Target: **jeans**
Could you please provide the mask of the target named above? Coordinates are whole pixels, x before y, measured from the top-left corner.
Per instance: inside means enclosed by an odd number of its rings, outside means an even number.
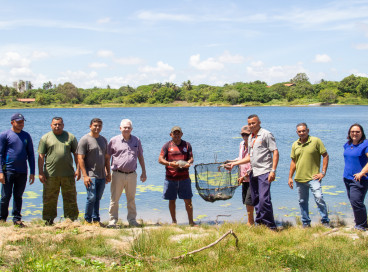
[[[85,215],[84,217],[87,222],[91,223],[92,221],[97,222],[101,221],[100,220],[99,208],[100,206],[100,201],[104,192],[105,186],[105,179],[103,179],[91,178],[92,182],[88,188],[87,189],[87,199],[85,211]]]
[[[303,225],[310,225],[311,220],[309,216],[309,209],[308,205],[309,197],[309,190],[310,188],[313,194],[320,214],[322,218],[321,221],[323,223],[329,223],[328,213],[327,210],[327,206],[323,198],[321,184],[320,180],[311,180],[307,182],[296,182],[296,186],[298,187],[299,201],[299,205],[301,210],[302,218]]]
[[[1,195],[1,202],[0,219],[6,221],[8,214],[9,203],[12,195],[13,195],[13,208],[12,213],[14,222],[21,220],[22,198],[26,186],[27,180],[27,173],[22,173],[4,172],[5,180],[5,184],[2,184]]]
[[[359,181],[346,179],[344,177],[344,181],[347,191],[348,197],[352,207],[354,215],[355,223],[355,227],[359,229],[364,229],[368,228],[367,221],[367,211],[365,206],[364,203],[365,196],[367,192],[368,186],[368,181],[364,180]]]

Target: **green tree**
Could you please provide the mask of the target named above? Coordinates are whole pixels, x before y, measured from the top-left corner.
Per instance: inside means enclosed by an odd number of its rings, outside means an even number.
[[[324,89],[319,92],[318,97],[319,101],[323,103],[327,103],[330,104],[335,103],[338,101],[338,97],[337,92],[338,94],[338,89],[334,88],[326,88],[328,89]]]
[[[71,83],[69,82],[67,82],[61,85],[60,83],[56,89],[56,92],[65,96],[66,99],[65,100],[66,103],[71,103],[75,104],[80,102],[81,100],[81,94],[80,94],[78,89]]]
[[[360,82],[359,83],[359,78],[352,74],[352,75],[349,76],[344,78],[339,84],[338,88],[341,93],[347,93],[356,94],[357,92],[357,88]]]
[[[307,82],[309,83],[309,79],[307,75],[305,74],[307,73],[298,73],[294,78],[289,81],[293,83],[294,83]]]
[[[366,77],[361,77],[359,81],[359,83],[357,87],[357,92],[362,96],[360,97],[367,98],[368,98],[368,78]]]
[[[43,89],[46,90],[51,89],[53,87],[53,83],[52,85],[51,81],[49,81],[44,83],[43,84]]]

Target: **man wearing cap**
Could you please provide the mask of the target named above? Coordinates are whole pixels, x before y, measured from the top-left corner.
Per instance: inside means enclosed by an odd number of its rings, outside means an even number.
[[[108,144],[107,151],[109,161],[111,157],[112,182],[111,180],[111,195],[109,211],[110,219],[108,227],[115,228],[118,221],[119,201],[122,193],[125,188],[125,195],[126,193],[128,214],[127,215],[127,219],[130,226],[137,227],[141,225],[136,220],[137,213],[136,212],[135,198],[137,181],[137,175],[136,171],[137,167],[137,158],[142,169],[142,173],[139,179],[143,182],[147,180],[142,146],[139,138],[131,134],[132,130],[133,130],[132,121],[128,119],[123,119],[120,124],[120,128],[121,134],[112,138]]]
[[[164,187],[163,197],[165,200],[169,200],[169,209],[173,224],[177,224],[176,213],[176,202],[177,196],[184,200],[190,226],[194,226],[193,215],[192,198],[193,196],[191,186],[191,180],[189,174],[189,168],[193,161],[193,157],[192,148],[189,142],[187,142],[181,139],[183,134],[181,128],[178,126],[174,126],[171,130],[170,137],[171,135],[172,140],[164,144],[161,151],[158,162],[166,166],[166,177]],[[182,164],[178,161],[185,161],[187,164]]]
[[[272,230],[276,230],[276,225],[274,220],[273,209],[271,199],[271,182],[275,180],[275,176],[277,165],[278,165],[279,155],[275,139],[271,132],[261,127],[261,122],[259,118],[256,114],[248,115],[248,127],[252,133],[248,140],[249,155],[245,156],[245,158],[232,163],[231,166],[238,165],[250,162],[252,167],[252,172],[250,176],[250,183],[253,203],[256,211],[256,217],[255,222],[266,226]]]
[[[51,131],[43,135],[39,143],[38,150],[39,155],[38,160],[39,178],[43,185],[43,211],[42,218],[46,221],[46,225],[52,225],[57,215],[57,204],[60,188],[62,193],[64,213],[64,218],[68,218],[75,221],[78,217],[79,212],[77,204],[77,194],[76,190],[75,177],[79,180],[81,175],[77,160],[77,140],[74,135],[64,130],[64,125],[62,117],[53,117],[51,125]],[[78,169],[74,172],[73,163],[73,157]]]
[[[329,160],[329,156],[325,147],[321,140],[316,137],[309,136],[309,130],[306,123],[299,123],[296,127],[296,131],[299,137],[299,139],[293,143],[291,151],[291,160],[288,184],[291,189],[293,189],[293,175],[296,170],[295,179],[296,185],[298,189],[300,210],[301,209],[303,228],[310,227],[311,220],[309,216],[309,210],[308,206],[309,198],[309,188],[312,192],[319,211],[322,218],[321,222],[324,226],[329,227],[329,222],[327,206],[323,198],[321,184],[322,180],[326,174]],[[322,171],[320,171],[321,155],[323,159],[322,166]]]
[[[242,184],[242,200],[244,205],[246,205],[248,220],[247,225],[254,225],[254,208],[251,196],[250,179],[251,167],[250,163],[248,163],[239,165],[239,177],[238,179],[239,185]],[[239,154],[238,158],[234,160],[230,160],[229,162],[233,162],[244,158],[249,155],[248,150],[248,139],[251,133],[251,132],[248,126],[243,126],[240,133],[243,139],[240,144],[239,149]]]
[[[19,113],[11,115],[11,123],[12,127],[8,130],[1,133],[0,136],[0,183],[2,183],[1,198],[0,221],[4,222],[7,220],[9,203],[12,195],[13,195],[13,208],[12,212],[14,225],[21,227],[25,226],[21,220],[22,198],[27,182],[27,160],[30,168],[29,184],[34,184],[35,162],[33,144],[31,137],[27,132],[23,131],[24,123],[25,120],[23,115]]]

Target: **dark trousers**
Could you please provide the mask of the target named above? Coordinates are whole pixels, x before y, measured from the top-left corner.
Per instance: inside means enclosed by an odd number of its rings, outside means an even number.
[[[250,180],[251,192],[252,196],[253,206],[255,206],[256,213],[256,217],[255,222],[259,224],[263,224],[272,229],[276,229],[276,225],[274,220],[273,209],[271,199],[271,195],[270,191],[271,183],[269,183],[268,178],[269,172],[255,177],[251,173]]]
[[[9,213],[8,211],[9,205],[10,200],[13,194],[13,207],[12,214],[14,223],[21,220],[22,198],[26,186],[27,180],[27,173],[22,173],[4,172],[5,184],[2,184],[1,193],[1,201],[0,216],[0,220],[6,221]]]
[[[364,229],[368,227],[367,222],[367,213],[366,208],[364,204],[365,195],[366,195],[368,187],[368,181],[361,180],[361,181],[352,180],[346,179],[344,177],[344,181],[347,191],[348,197],[352,207],[354,215],[355,222],[357,228],[364,228]]]

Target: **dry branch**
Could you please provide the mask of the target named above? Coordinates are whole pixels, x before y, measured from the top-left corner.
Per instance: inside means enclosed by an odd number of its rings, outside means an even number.
[[[212,243],[206,246],[196,250],[190,252],[182,255],[171,258],[172,260],[177,259],[183,258],[187,256],[188,255],[194,254],[209,248],[215,245],[225,238],[226,236],[230,234],[233,235],[236,240],[236,246],[238,249],[238,238],[234,232],[232,231],[234,230],[230,230],[227,232],[219,238],[219,239]]]

